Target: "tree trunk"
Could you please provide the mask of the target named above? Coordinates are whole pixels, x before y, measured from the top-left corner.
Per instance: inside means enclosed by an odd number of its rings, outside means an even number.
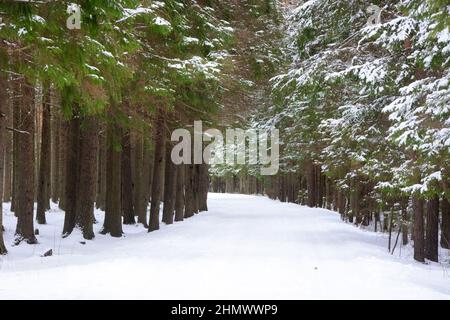
[[[184,191],[185,197],[185,209],[184,218],[189,218],[193,216],[194,215],[194,211],[193,184],[193,165],[191,164],[187,164],[189,165],[185,165],[185,193]],[[226,181],[228,181],[228,178],[226,178]],[[228,189],[226,192],[228,193]]]
[[[193,199],[194,209],[194,213],[199,213],[199,191],[200,193],[199,186],[199,166],[198,164],[194,164],[193,169]],[[235,177],[234,180],[235,182]]]
[[[144,160],[143,156],[144,150],[144,143],[142,135],[138,134],[135,140],[135,177],[136,175],[135,184],[135,207],[136,213],[138,217],[138,223],[142,223],[146,228],[148,227],[147,220],[147,206],[145,192],[146,177],[144,173]]]
[[[209,178],[208,165],[206,164],[200,164],[199,167],[199,212],[208,211],[207,200],[209,188]]]
[[[96,200],[96,207],[104,211],[106,207],[106,194],[107,184],[106,179],[107,181],[106,175],[107,167],[106,169],[107,163],[107,134],[105,129],[99,138],[98,167],[97,195]]]
[[[174,219],[174,213],[176,198],[176,190],[177,184],[176,180],[177,176],[177,166],[173,163],[171,159],[171,155],[172,145],[170,141],[167,141],[166,144],[165,168],[164,191],[164,201],[163,216],[162,221],[167,224],[172,224]]]
[[[51,170],[51,198],[54,203],[58,203],[60,196],[59,189],[60,181],[59,183],[60,175],[59,176],[60,169],[60,163],[59,159],[60,149],[60,117],[58,112],[55,106],[50,106],[51,116]]]
[[[184,191],[185,185],[184,186],[185,176],[185,165],[182,164],[177,166],[176,191],[175,216],[175,221],[183,221],[184,217],[184,213],[185,199]]]
[[[355,177],[354,179],[353,177],[352,189],[350,193],[350,204],[351,210],[349,214],[349,220],[352,224],[354,218],[355,218],[355,222],[357,225],[361,224],[360,203],[360,185],[359,181],[357,177]]]
[[[8,252],[4,243],[3,234],[3,210],[4,178],[4,163],[5,159],[4,154],[5,149],[6,127],[7,115],[6,111],[8,102],[7,95],[7,79],[5,74],[0,71],[0,255],[4,255]]]
[[[62,116],[59,120],[59,131],[60,135],[59,140],[59,152],[58,156],[59,166],[59,184],[58,188],[59,200],[59,208],[65,212],[66,196],[66,184],[67,168],[67,164],[69,152],[70,121],[64,120]]]
[[[122,154],[121,163],[122,185],[122,204],[123,224],[135,224],[135,216],[133,202],[133,187],[131,167],[131,146],[130,133],[128,132],[124,132],[122,140]]]
[[[115,142],[120,141],[121,140],[118,128],[113,125],[108,125],[107,152],[107,175],[106,205],[104,225],[103,227],[102,234],[110,233],[111,236],[116,237],[121,237],[123,233],[122,228],[122,216],[121,193],[121,152],[115,148]]]
[[[17,218],[16,205],[18,194],[18,190],[19,160],[19,134],[16,130],[13,133],[13,184],[12,193],[11,212],[12,210]],[[20,117],[20,111],[22,102],[21,95],[22,97],[21,87],[22,79],[16,79],[13,83],[13,127],[17,130],[21,122]]]
[[[416,261],[423,262],[425,261],[424,238],[424,220],[423,213],[424,201],[417,195],[413,195],[413,200],[414,226],[414,258]]]
[[[79,171],[77,175],[78,177],[75,206],[76,214],[76,224],[81,230],[85,239],[90,240],[95,237],[93,230],[94,217],[95,189],[97,178],[97,163],[98,141],[98,123],[96,118],[92,116],[83,119],[83,124],[79,132],[80,137],[79,144]]]
[[[425,257],[429,260],[433,261],[438,262],[438,257],[439,235],[439,198],[436,196],[431,199],[427,201],[427,209],[426,232],[425,253]]]
[[[65,180],[65,198],[64,205],[65,215],[63,233],[63,237],[70,235],[75,227],[76,207],[76,193],[78,189],[77,185],[78,181],[77,177],[79,170],[78,171],[79,159],[79,134],[80,128],[79,117],[74,116],[69,121],[64,124],[68,126],[67,134],[66,151],[67,151],[65,169],[66,169]]]
[[[4,156],[5,154],[4,163],[4,176],[3,197],[3,201],[7,202],[11,201],[12,195],[12,189],[13,157],[13,138],[12,133],[5,130],[4,133]],[[6,117],[4,120],[6,126],[10,128],[14,126],[13,121],[13,115],[12,102],[13,98],[11,94],[7,103],[4,107],[3,113],[4,113]],[[6,85],[4,88],[7,89]]]
[[[320,166],[316,166],[317,176],[317,206],[320,208],[324,207],[323,206],[324,187],[324,181],[321,168]]]
[[[159,221],[160,201],[163,185],[163,171],[164,167],[165,143],[165,116],[163,110],[159,110],[157,118],[155,122],[155,129],[154,138],[155,148],[154,153],[153,174],[151,196],[150,221],[149,224],[149,232],[154,231],[159,229]]]
[[[449,249],[450,249],[450,203],[448,199],[444,197],[442,200],[441,205],[442,218],[441,233],[441,239],[440,241],[442,248]]]
[[[48,200],[50,196],[51,160],[51,146],[50,109],[50,89],[47,85],[44,89],[43,103],[41,139],[40,157],[39,176],[37,202],[37,224],[46,224],[46,216],[45,214],[48,207]]]
[[[403,245],[407,245],[409,241],[408,236],[408,211],[407,213],[408,198],[403,197],[402,200],[402,243]]]
[[[34,111],[35,107],[34,102],[34,87],[29,83],[23,80],[22,91],[22,103],[19,110],[20,114],[20,122],[17,129],[26,132],[17,134],[18,139],[17,143],[18,149],[18,161],[17,168],[18,172],[17,179],[17,190],[16,213],[18,218],[16,232],[16,243],[24,241],[30,244],[38,243],[35,236],[33,223],[34,217],[34,202],[35,180],[35,164],[34,143],[33,134],[34,136],[35,122]]]
[[[316,173],[315,166],[312,160],[310,161],[309,161],[306,168],[307,186],[308,193],[307,204],[310,207],[316,207],[317,205],[317,201],[316,197],[317,193],[316,182],[317,181],[316,177]]]

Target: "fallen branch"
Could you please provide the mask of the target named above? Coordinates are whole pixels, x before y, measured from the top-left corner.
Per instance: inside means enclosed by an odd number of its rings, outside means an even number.
[[[31,135],[30,134],[30,132],[16,129],[15,128],[7,127],[6,128],[7,130],[18,133],[23,134]]]

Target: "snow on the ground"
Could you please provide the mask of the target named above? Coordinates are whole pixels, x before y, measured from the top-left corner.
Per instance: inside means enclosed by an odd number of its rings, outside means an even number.
[[[420,264],[412,260],[410,247],[399,250],[392,256],[386,250],[386,236],[362,230],[341,222],[337,214],[329,211],[273,201],[264,197],[226,194],[209,194],[209,211],[170,226],[161,225],[161,230],[149,234],[142,226],[124,226],[125,237],[118,239],[98,234],[103,218],[101,212],[97,212],[96,239],[83,245],[81,235],[77,233],[65,239],[61,238],[63,214],[54,207],[47,215],[48,225],[40,226],[39,244],[12,247],[15,218],[8,210],[9,204],[4,205],[6,234],[9,255],[0,258],[0,299],[30,298],[35,299],[213,299],[369,299],[450,299],[450,278],[448,264]],[[53,249],[53,257],[40,257],[48,249]]]

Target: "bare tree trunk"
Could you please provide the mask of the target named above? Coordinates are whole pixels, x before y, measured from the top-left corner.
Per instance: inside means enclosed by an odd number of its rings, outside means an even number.
[[[427,259],[433,261],[438,262],[438,257],[439,235],[439,198],[436,196],[431,199],[427,201],[427,211],[426,234],[425,251],[425,255]]]
[[[4,133],[4,151],[5,149],[4,156],[5,154],[4,163],[4,182],[3,197],[3,201],[7,202],[11,201],[12,195],[12,189],[13,157],[13,134],[5,130]],[[5,123],[6,126],[11,128],[14,126],[13,121],[12,97],[10,93],[8,101],[6,105],[4,105]],[[4,88],[7,89],[6,85]]]
[[[131,148],[130,133],[128,132],[124,132],[122,140],[122,156],[121,163],[122,185],[122,212],[124,220],[123,221],[124,224],[135,224],[135,216],[133,202],[133,188],[131,166]]]
[[[317,178],[317,206],[320,208],[324,207],[323,206],[324,187],[324,181],[321,168],[320,166],[316,166]]]
[[[184,217],[185,196],[184,193],[185,169],[185,165],[178,165],[177,167],[176,192],[175,215],[175,221],[183,221]]]
[[[441,239],[440,241],[442,248],[449,249],[450,249],[450,203],[448,199],[444,197],[442,200],[441,205],[442,218],[441,233]]]
[[[162,221],[167,224],[172,224],[174,219],[174,212],[176,199],[175,197],[177,184],[176,180],[177,176],[177,166],[173,163],[171,159],[171,155],[172,145],[170,141],[167,141],[166,144],[165,169],[164,194],[164,198],[163,217]]]
[[[165,116],[163,110],[159,110],[157,118],[155,122],[155,132],[154,136],[155,148],[154,155],[152,187],[150,215],[149,232],[151,232],[159,229],[159,219],[160,203],[163,185],[163,171],[164,167],[165,143]]]
[[[424,220],[423,213],[424,201],[417,195],[413,195],[413,201],[414,223],[414,259],[420,262],[425,262],[424,236]]]
[[[199,191],[200,193],[199,186],[199,166],[198,164],[194,164],[193,169],[193,178],[194,176],[193,183],[193,187],[194,193],[193,191],[193,196],[194,202],[193,200],[194,208],[194,213],[199,213]]]
[[[76,194],[76,224],[81,230],[85,239],[90,240],[95,237],[93,230],[94,216],[95,190],[97,175],[97,165],[98,139],[98,121],[93,115],[92,117],[83,118],[83,124],[80,130],[79,155],[79,165],[78,180]]]
[[[58,203],[60,196],[59,190],[60,180],[60,163],[59,159],[60,149],[60,117],[56,108],[53,104],[50,108],[51,112],[51,145],[52,143],[51,152],[51,198],[54,203]],[[54,102],[57,99],[53,99]]]
[[[194,193],[193,186],[193,165],[191,164],[187,164],[189,165],[185,165],[185,209],[184,218],[189,218],[193,216],[194,214],[194,204],[193,191]],[[228,182],[228,177],[227,180]]]
[[[64,202],[65,216],[63,232],[63,236],[67,236],[71,234],[75,226],[76,208],[76,193],[78,189],[77,185],[78,181],[77,177],[79,170],[78,171],[79,159],[79,137],[80,125],[78,117],[72,117],[65,125],[69,126],[67,132],[66,153],[66,163],[65,167],[66,171],[65,178],[65,200]]]
[[[69,140],[70,132],[70,122],[66,120],[61,116],[59,120],[59,131],[60,135],[59,140],[59,155],[58,153],[59,169],[58,173],[59,175],[59,184],[58,188],[59,200],[59,208],[65,212],[66,196],[66,188],[67,166],[67,160],[69,153],[69,146],[70,138]]]
[[[316,178],[316,173],[315,166],[312,160],[310,160],[307,165],[306,170],[308,196],[307,203],[309,207],[316,207],[317,205],[317,200],[316,196],[317,194],[316,189],[317,191],[316,183],[317,179]]]
[[[407,213],[408,198],[404,197],[402,199],[402,243],[403,245],[407,245],[409,241],[408,236],[408,211]]]
[[[103,129],[103,134],[100,135],[99,147],[98,164],[98,175],[96,205],[97,208],[104,211],[106,207],[106,194],[107,184],[106,180],[107,162],[107,136],[106,138],[107,133]]]
[[[111,236],[116,237],[121,237],[123,233],[122,228],[122,220],[121,189],[121,152],[114,149],[114,142],[120,139],[119,129],[113,125],[108,126],[107,151],[107,181],[106,202],[105,219],[102,233],[105,234],[110,233]]]
[[[145,192],[146,177],[144,174],[144,160],[143,156],[144,150],[144,141],[142,136],[140,133],[136,136],[135,145],[135,173],[136,177],[135,182],[135,207],[136,213],[138,217],[138,223],[142,223],[146,228],[148,227],[147,220],[147,206]]]
[[[38,192],[37,199],[37,224],[46,224],[46,217],[45,213],[48,208],[48,200],[50,196],[51,153],[51,145],[50,108],[50,89],[47,85],[44,89],[43,104],[41,137],[41,144],[38,187],[37,192]]]
[[[18,140],[18,161],[17,192],[16,213],[18,218],[16,232],[16,243],[24,241],[30,244],[38,243],[35,236],[33,222],[34,216],[35,167],[34,140],[33,138],[35,122],[34,111],[35,107],[34,102],[34,87],[29,83],[23,80],[22,91],[22,104],[20,107],[20,122],[17,129],[26,132],[17,134]]]
[[[7,93],[7,79],[5,74],[0,71],[0,255],[4,255],[8,252],[4,243],[3,234],[3,207],[4,175],[4,164],[5,156],[4,158],[5,145],[7,113],[6,112],[8,102]]]
[[[12,210],[17,218],[16,205],[18,197],[18,190],[19,160],[19,133],[15,130],[13,133],[13,186],[12,193],[11,212]],[[20,118],[20,110],[22,102],[21,99],[22,94],[21,90],[22,84],[22,79],[16,79],[13,83],[13,125],[16,130],[19,127],[21,121]]]
[[[208,211],[207,201],[209,186],[209,180],[208,165],[206,164],[200,164],[199,167],[199,212]]]

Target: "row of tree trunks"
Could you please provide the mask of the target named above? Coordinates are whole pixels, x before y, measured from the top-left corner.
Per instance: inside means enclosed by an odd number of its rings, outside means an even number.
[[[155,133],[152,138],[156,151],[151,151],[149,139],[144,139],[145,131],[137,132],[118,124],[103,125],[99,123],[100,117],[83,114],[83,108],[72,101],[72,115],[68,118],[59,110],[59,106],[67,103],[46,84],[37,89],[20,76],[11,81],[11,100],[8,96],[8,79],[2,74],[0,93],[0,155],[0,201],[11,200],[11,206],[17,217],[16,244],[24,241],[31,244],[37,242],[34,232],[34,202],[37,201],[36,219],[38,224],[46,224],[46,212],[50,207],[50,199],[59,203],[60,208],[65,211],[63,237],[68,236],[78,227],[86,240],[94,238],[93,226],[95,222],[94,205],[106,211],[103,232],[119,238],[122,234],[122,224],[134,224],[136,215],[139,222],[153,231],[159,228],[159,205],[164,198],[163,223],[170,224],[207,209],[207,193],[209,189],[208,167],[204,165],[173,165],[170,155],[172,147],[166,135],[166,114],[162,110],[152,124]],[[6,252],[3,242],[2,216],[0,219],[0,253]],[[149,221],[147,214],[147,206],[151,204]],[[10,131],[6,133],[6,127],[10,127]]]
[[[356,176],[352,178],[349,190],[339,189],[332,180],[324,176],[313,162],[308,162],[305,168],[303,177],[290,173],[283,173],[270,177],[264,177],[264,191],[269,198],[299,203],[336,210],[341,214],[342,219],[360,225],[368,226],[372,220],[376,231],[380,225],[383,232],[389,232],[390,236],[394,230],[398,230],[395,246],[402,232],[402,244],[406,246],[409,242],[409,235],[414,241],[414,256],[417,261],[424,262],[426,258],[431,261],[438,261],[438,246],[449,249],[450,229],[450,203],[444,196],[441,200],[436,196],[426,199],[416,195],[411,198],[412,208],[412,217],[408,215],[410,197],[401,197],[397,199],[383,199],[384,204],[390,203],[391,208],[399,207],[388,212],[377,208],[376,200],[369,196],[373,190],[373,185],[360,179]],[[229,174],[224,177],[213,176],[211,190],[215,192],[237,192],[246,193],[250,190],[246,187],[251,179],[246,173],[242,172],[235,176]],[[439,239],[439,215],[441,214],[441,230]],[[410,221],[414,221],[412,231],[409,227]],[[383,213],[384,219],[380,219],[380,213]],[[297,195],[294,199],[293,194]]]

